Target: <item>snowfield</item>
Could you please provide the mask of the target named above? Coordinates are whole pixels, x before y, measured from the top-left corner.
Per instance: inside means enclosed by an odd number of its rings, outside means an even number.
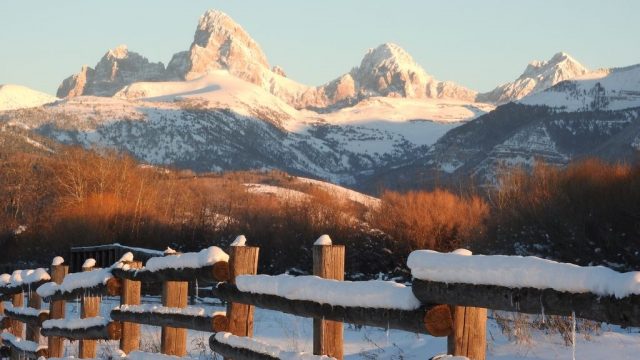
[[[24,108],[38,107],[47,104],[52,103],[58,100],[56,97],[19,85],[7,84],[5,85],[0,85],[0,111],[21,109]]]

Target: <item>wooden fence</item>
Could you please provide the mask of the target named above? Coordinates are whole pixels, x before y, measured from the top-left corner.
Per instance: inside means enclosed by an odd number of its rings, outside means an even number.
[[[166,254],[161,265],[145,266],[129,253],[108,268],[96,268],[94,260],[85,261],[80,273],[68,273],[69,267],[57,257],[48,272],[28,270],[1,277],[0,292],[2,300],[11,301],[6,307],[1,302],[4,352],[9,352],[12,359],[36,359],[42,356],[55,358],[64,357],[64,339],[77,340],[79,358],[96,358],[97,340],[119,340],[121,349],[126,355],[140,348],[140,324],[161,327],[161,353],[184,357],[187,353],[187,329],[214,333],[208,341],[211,349],[229,359],[275,359],[280,357],[271,348],[269,352],[259,350],[266,345],[252,340],[255,306],[313,319],[313,354],[343,359],[343,322],[448,337],[447,353],[479,360],[486,359],[486,324],[488,308],[538,314],[543,303],[545,313],[564,315],[575,313],[579,317],[628,326],[640,326],[640,299],[636,294],[621,299],[586,293],[573,293],[539,289],[433,282],[414,279],[411,290],[386,286],[394,293],[408,295],[419,302],[414,306],[374,305],[366,303],[359,307],[349,302],[322,301],[315,298],[297,298],[276,293],[243,290],[244,282],[260,283],[257,273],[259,249],[251,246],[231,246],[228,255],[212,247],[200,253]],[[322,285],[344,284],[347,290],[360,284],[343,282],[345,250],[341,245],[313,245],[313,271]],[[228,304],[225,312],[207,313],[187,305],[188,294],[187,283],[196,279],[202,283],[215,283],[213,294]],[[141,304],[141,283],[160,283],[162,287],[162,305],[156,306]],[[120,305],[112,310],[108,318],[99,317],[102,295],[119,296]],[[80,319],[70,320],[65,313],[65,302],[78,299],[81,306]],[[48,346],[39,346],[40,336],[46,336]],[[49,310],[40,310],[42,299],[49,303]],[[24,307],[25,292],[28,303]]]

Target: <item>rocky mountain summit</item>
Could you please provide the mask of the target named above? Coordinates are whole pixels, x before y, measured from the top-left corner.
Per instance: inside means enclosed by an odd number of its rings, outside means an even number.
[[[499,86],[490,92],[479,94],[477,100],[481,102],[486,102],[498,104],[502,104],[518,100],[528,95],[542,91],[551,87],[563,81],[573,79],[586,74],[589,70],[565,52],[559,52],[547,61],[534,61],[529,64],[521,76],[514,81]]]
[[[166,78],[165,66],[161,63],[152,63],[146,58],[137,53],[129,51],[126,45],[121,45],[113,49],[109,50],[96,65],[95,69],[88,66],[83,66],[80,72],[65,79],[59,87],[56,95],[61,98],[85,95],[106,96],[112,96],[125,86],[138,81],[160,81]]]

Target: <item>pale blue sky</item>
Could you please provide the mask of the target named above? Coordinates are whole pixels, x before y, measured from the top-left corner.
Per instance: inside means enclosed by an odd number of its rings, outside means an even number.
[[[356,66],[367,49],[385,42],[395,42],[407,50],[429,73],[442,80],[451,80],[480,91],[487,91],[499,84],[516,78],[532,59],[547,59],[560,50],[566,51],[590,68],[622,66],[640,63],[640,0],[601,1],[553,0],[426,1],[326,0],[235,1],[175,0],[119,0],[99,1],[77,0],[1,0],[0,5],[0,83],[17,83],[54,94],[63,78],[80,70],[82,64],[94,65],[108,49],[123,43],[152,60],[167,63],[173,53],[188,49],[199,17],[206,9],[216,8],[226,12],[246,29],[259,43],[272,65],[281,65],[292,79],[312,85],[324,83]]]

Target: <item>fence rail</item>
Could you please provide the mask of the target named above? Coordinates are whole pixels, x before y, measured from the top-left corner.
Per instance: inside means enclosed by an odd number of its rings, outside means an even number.
[[[127,354],[140,348],[140,324],[162,327],[161,350],[163,354],[181,356],[186,354],[186,329],[212,333],[209,343],[212,350],[232,359],[276,359],[284,352],[252,340],[254,307],[259,307],[314,319],[314,354],[343,359],[343,323],[389,328],[435,336],[449,336],[447,353],[485,360],[487,309],[575,316],[627,326],[640,326],[640,295],[632,294],[621,298],[588,292],[576,293],[551,289],[521,288],[414,279],[411,289],[395,284],[371,282],[371,291],[390,291],[377,297],[394,297],[397,293],[407,298],[407,290],[415,303],[400,305],[387,301],[358,303],[334,299],[323,294],[313,298],[313,291],[321,292],[341,284],[342,289],[369,284],[342,282],[344,271],[344,246],[322,243],[313,246],[314,274],[327,280],[310,279],[322,289],[300,289],[307,297],[299,298],[259,289],[268,287],[261,281],[290,281],[286,278],[256,276],[259,248],[247,246],[232,246],[227,254],[213,247],[199,253],[169,254],[161,260],[162,266],[146,267],[129,253],[105,269],[95,269],[92,261],[85,262],[82,273],[68,273],[69,267],[58,259],[51,267],[51,276],[42,269],[18,272],[11,276],[0,275],[0,297],[11,301],[11,305],[0,303],[4,317],[0,324],[11,333],[3,333],[4,352],[9,350],[13,358],[63,357],[63,339],[78,340],[80,358],[93,358],[96,354],[96,340],[119,340],[121,350]],[[218,283],[211,289],[211,295],[229,303],[225,312],[207,313],[204,309],[187,306],[188,282],[195,279],[207,283]],[[162,285],[162,306],[141,305],[141,290],[144,283],[158,283]],[[120,297],[120,306],[111,310],[108,319],[98,317],[102,294]],[[65,312],[65,302],[77,299],[81,302],[81,319],[67,319]],[[242,290],[240,280],[260,285],[250,291]],[[49,311],[40,310],[40,296],[50,304]],[[40,335],[48,337],[48,347],[37,345]],[[114,259],[114,249],[109,248],[104,261]],[[104,249],[85,248],[89,253]],[[374,293],[359,293],[363,299]],[[28,307],[23,306],[26,292]]]

